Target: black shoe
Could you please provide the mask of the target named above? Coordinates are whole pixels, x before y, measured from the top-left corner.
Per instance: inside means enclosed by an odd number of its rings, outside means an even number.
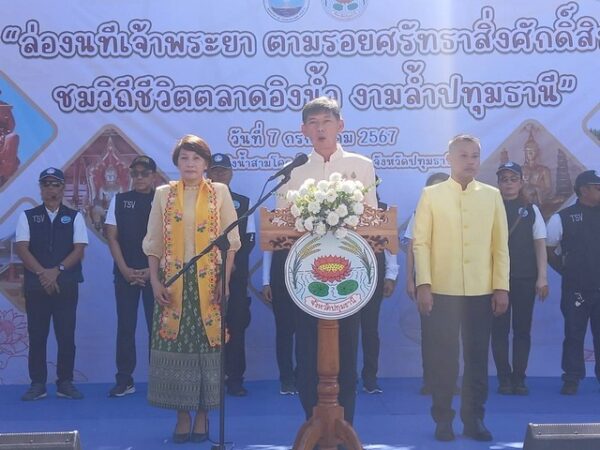
[[[506,380],[501,380],[498,387],[497,392],[502,395],[510,395],[514,394],[513,387],[510,381]]]
[[[243,397],[247,395],[248,391],[241,385],[237,385],[233,386],[228,386],[227,389],[227,394],[231,396],[239,397]]]
[[[185,443],[189,441],[191,436],[191,433],[176,433],[174,432],[172,436],[172,442],[178,444]]]
[[[108,396],[111,397],[123,397],[123,396],[135,393],[136,391],[135,387],[133,383],[129,384],[116,384],[109,392]]]
[[[491,432],[487,429],[482,419],[477,419],[473,421],[465,423],[463,431],[463,435],[471,438],[477,441],[492,441],[493,439]]]
[[[297,390],[294,382],[283,382],[281,383],[280,394],[283,395],[295,395],[297,394]]]
[[[435,438],[439,441],[452,441],[456,438],[452,426],[452,422],[438,422],[436,426],[435,433]]]
[[[579,383],[575,381],[565,381],[560,391],[560,394],[565,395],[574,395],[577,393],[578,389],[578,385]]]
[[[71,399],[76,400],[83,399],[83,394],[75,387],[71,381],[67,380],[68,381],[64,381],[57,385],[57,390],[56,395],[61,398]]]
[[[206,417],[205,424],[205,432],[203,433],[199,433],[192,431],[190,435],[190,441],[196,443],[200,443],[205,441],[208,440],[209,432],[209,424],[208,417]]]
[[[29,389],[22,395],[21,400],[26,401],[32,401],[40,399],[47,397],[47,393],[45,384],[41,383],[32,383]]]
[[[363,389],[366,393],[371,394],[376,394],[383,393],[383,391],[375,380],[372,382],[364,382],[363,387]]]
[[[525,384],[523,380],[515,382],[513,389],[513,391],[515,395],[526,396],[529,394],[529,390],[527,386]]]

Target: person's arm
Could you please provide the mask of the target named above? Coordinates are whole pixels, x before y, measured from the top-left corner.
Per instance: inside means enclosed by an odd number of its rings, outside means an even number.
[[[405,263],[406,265],[405,269],[406,277],[406,292],[409,298],[414,301],[416,300],[416,292],[415,277],[414,264],[413,243],[413,239],[409,239],[407,244],[406,259]]]
[[[499,316],[507,312],[509,299],[508,300],[510,265],[508,243],[509,233],[506,213],[502,198],[498,190],[495,195],[494,219],[492,227],[492,285],[493,291],[491,301],[494,316]]]
[[[127,265],[118,241],[118,231],[117,226],[105,224],[105,232],[110,252],[116,264],[118,269],[126,281],[131,284],[145,285],[145,281],[143,277],[143,272],[132,268]]]
[[[536,239],[534,242],[534,247],[538,274],[536,282],[536,292],[540,301],[544,301],[548,295],[549,291],[547,277],[547,252],[545,239]]]
[[[383,288],[383,297],[390,297],[393,293],[396,285],[396,281],[398,274],[399,267],[397,261],[396,255],[393,254],[387,250],[384,250],[385,262],[385,272]]]
[[[58,287],[55,277],[51,283],[53,273],[48,269],[44,268],[29,250],[30,234],[29,224],[25,212],[21,212],[17,222],[15,237],[16,242],[15,246],[15,250],[27,270],[36,274],[42,286],[47,293],[50,294],[54,293]]]
[[[422,193],[415,213],[413,241],[413,249],[415,273],[415,285],[417,286],[416,295],[419,312],[424,315],[429,315],[433,307],[433,298],[431,288],[431,239],[433,227],[433,220],[431,204],[426,188]]]
[[[537,274],[536,285],[536,292],[540,301],[544,301],[547,296],[549,291],[547,277],[547,261],[546,242],[547,232],[543,217],[538,207],[534,204],[532,206],[535,216],[532,232],[533,232],[534,248],[536,259]]]
[[[169,305],[171,301],[169,292],[160,279],[159,274],[160,260],[164,252],[163,229],[163,216],[164,208],[162,199],[163,195],[161,188],[158,188],[153,199],[147,227],[147,232],[143,240],[142,245],[143,252],[147,255],[149,268],[149,278],[155,300],[158,304],[165,306]]]
[[[230,192],[226,185],[216,183],[213,185],[218,187],[221,198],[220,215],[220,230],[222,231],[235,221],[237,220],[237,215]],[[229,296],[229,284],[234,263],[235,253],[241,248],[241,242],[239,232],[239,228],[236,226],[229,232],[227,236],[231,246],[227,252],[227,259],[225,269],[225,282],[226,290],[225,295]],[[221,289],[216,289],[213,302],[218,303],[221,299]]]
[[[150,276],[150,281],[152,288],[154,296],[156,302],[163,306],[167,306],[171,303],[171,299],[169,290],[164,285],[161,281],[159,275],[160,259],[153,255],[148,255],[148,259]]]
[[[262,293],[264,300],[269,303],[272,303],[272,292],[270,284],[270,273],[272,261],[272,252],[270,251],[263,252],[262,271],[262,278],[263,282]]]
[[[414,258],[413,245],[414,223],[414,212],[411,216],[404,233],[404,237],[407,241],[405,265],[406,285],[406,292],[411,300],[416,301],[416,288],[415,281]]]

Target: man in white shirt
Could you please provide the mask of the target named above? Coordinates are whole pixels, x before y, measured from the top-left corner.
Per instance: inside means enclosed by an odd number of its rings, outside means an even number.
[[[37,400],[47,396],[46,386],[47,376],[46,347],[50,324],[52,318],[58,347],[57,356],[57,396],[72,399],[80,399],[84,397],[72,383],[75,357],[75,344],[74,340],[78,294],[78,284],[83,281],[81,263],[88,238],[84,220],[80,213],[62,204],[65,186],[65,177],[61,170],[51,167],[41,172],[39,182],[43,204],[23,212],[18,219],[16,234],[16,251],[25,266],[24,291],[28,323],[29,345],[28,365],[31,384],[29,390],[21,398],[25,401]]]
[[[306,104],[302,112],[303,123],[301,127],[303,135],[311,141],[314,150],[309,154],[307,163],[297,168],[292,172],[290,181],[283,186],[278,193],[277,208],[287,207],[286,193],[290,190],[297,190],[306,179],[327,180],[333,172],[341,173],[342,178],[360,181],[366,187],[370,188],[365,195],[365,203],[372,207],[377,207],[375,186],[376,182],[374,168],[371,159],[358,154],[344,151],[337,141],[337,136],[344,129],[344,124],[337,101],[326,97],[320,97]],[[318,400],[317,389],[318,382],[317,365],[317,319],[295,307],[296,314],[297,376],[296,380],[299,396],[307,418],[311,417]],[[344,409],[345,420],[352,424],[354,415],[357,377],[356,371],[357,361],[358,332],[361,314],[357,313],[339,321],[340,362],[339,369],[339,403]]]

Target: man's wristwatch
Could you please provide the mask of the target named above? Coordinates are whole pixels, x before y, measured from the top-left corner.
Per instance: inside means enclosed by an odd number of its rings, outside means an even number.
[[[59,271],[60,272],[66,271],[65,270],[65,266],[63,264],[59,264],[57,267]]]

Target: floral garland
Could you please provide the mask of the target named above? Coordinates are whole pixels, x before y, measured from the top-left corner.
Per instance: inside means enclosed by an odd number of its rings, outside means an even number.
[[[347,236],[347,228],[356,228],[364,211],[364,194],[370,190],[373,186],[366,187],[359,181],[343,179],[340,173],[331,173],[329,180],[322,180],[318,182],[311,178],[307,179],[297,191],[293,190],[287,191],[286,200],[291,203],[291,213],[295,219],[295,229],[300,232],[309,232],[321,236],[329,231],[333,232],[338,239],[342,239]]]

